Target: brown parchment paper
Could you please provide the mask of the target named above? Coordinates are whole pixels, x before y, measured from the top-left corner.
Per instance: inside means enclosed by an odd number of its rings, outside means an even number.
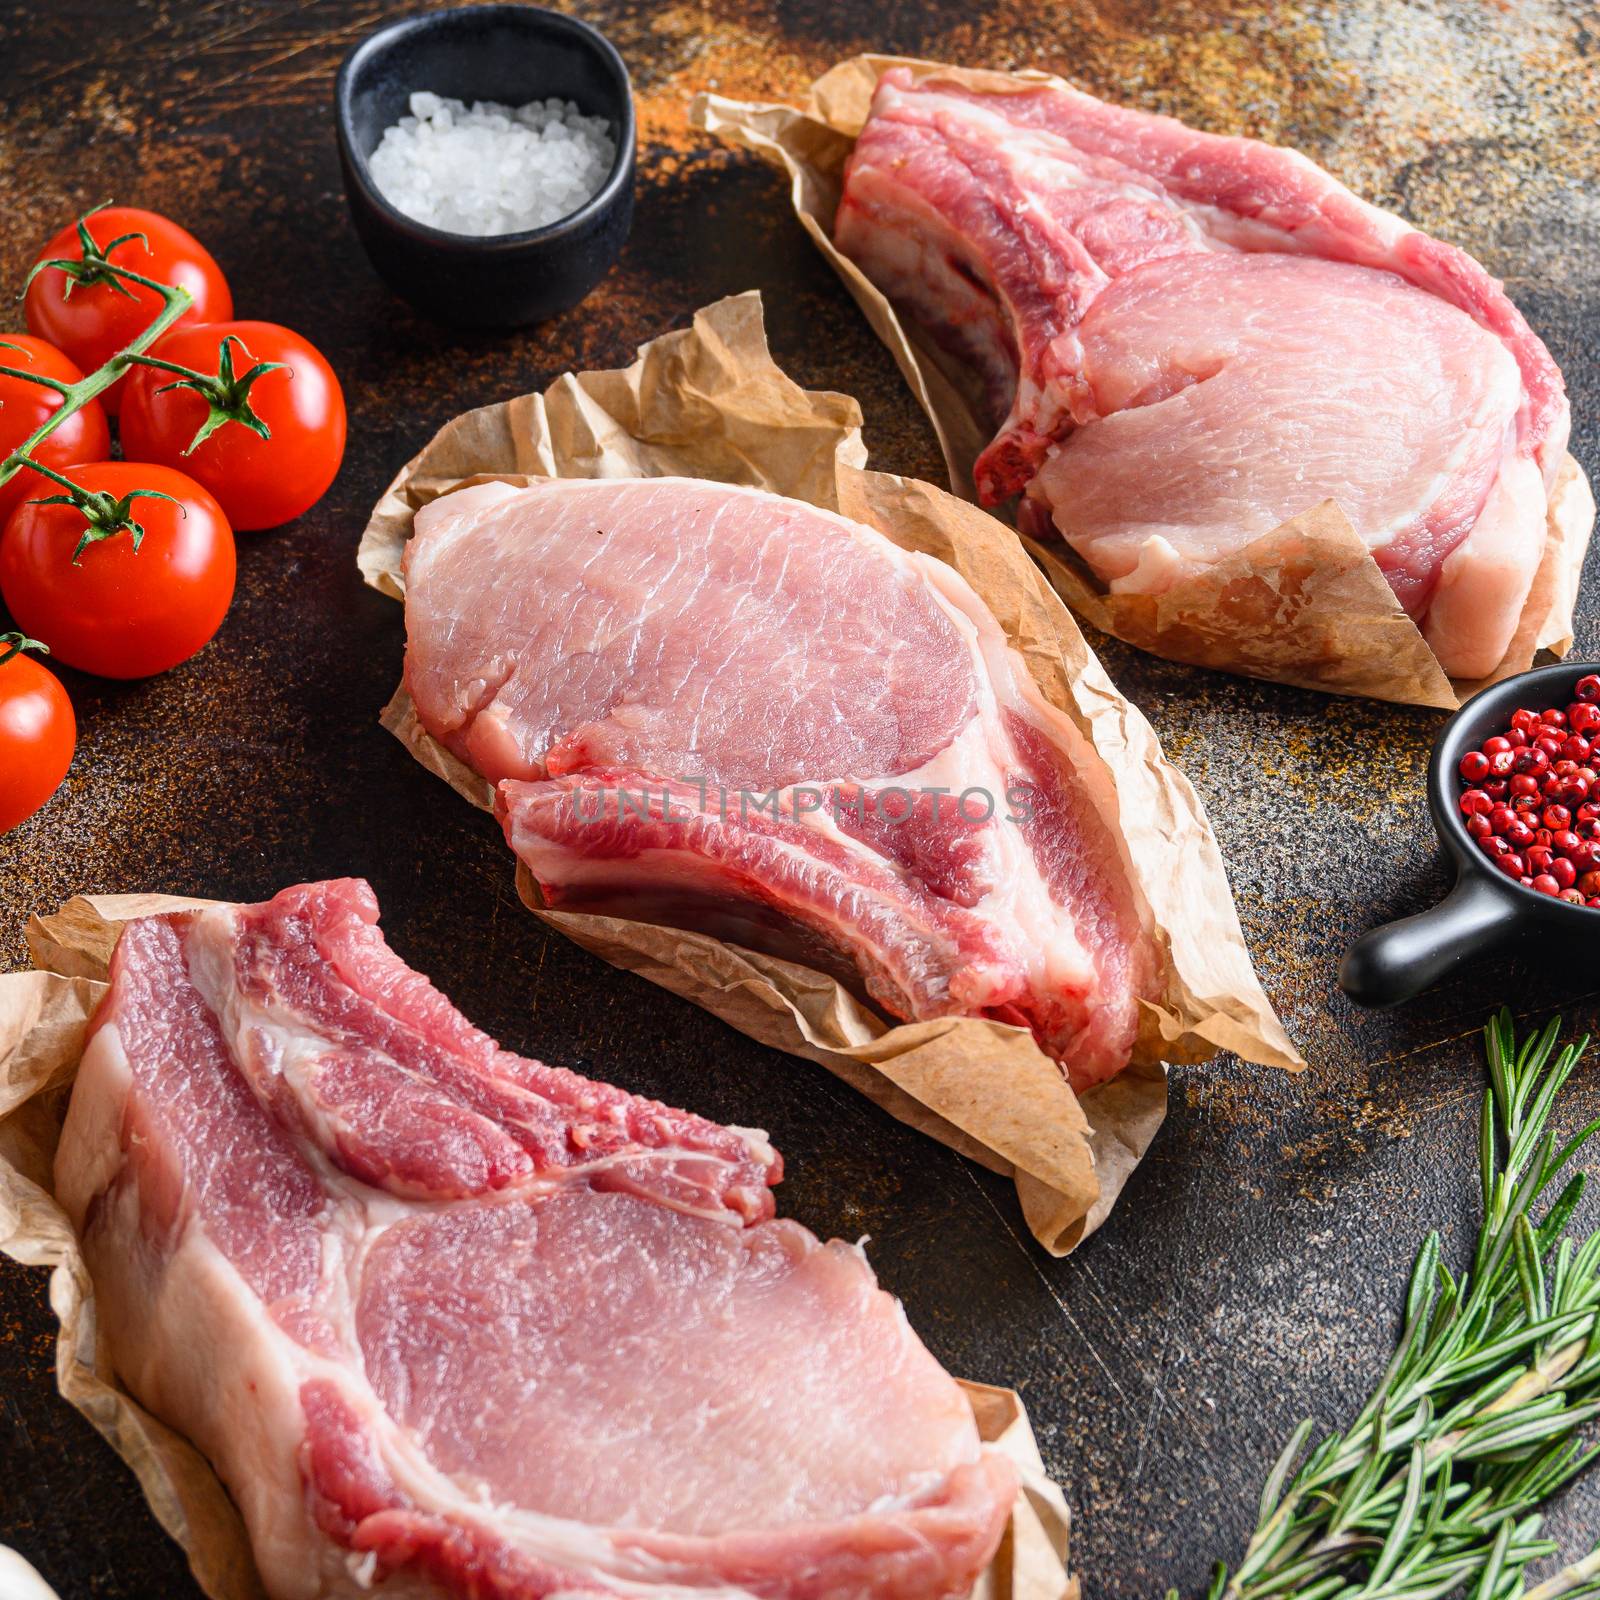
[[[57,1386],[133,1470],[158,1521],[186,1552],[197,1581],[211,1600],[266,1600],[241,1516],[208,1463],[186,1440],[148,1414],[120,1385],[115,1372],[115,1330],[98,1323],[94,1289],[70,1220],[52,1195],[52,1163],[88,1023],[105,988],[110,956],[123,925],[137,917],[213,903],[158,895],[76,897],[53,917],[32,919],[27,935],[35,971],[0,976],[0,1250],[20,1264],[52,1268],[49,1299],[60,1324],[56,1350]],[[974,1600],[1077,1600],[1078,1584],[1068,1573],[1069,1512],[1059,1489],[1047,1476],[1022,1399],[1012,1390],[963,1382],[982,1437],[1016,1463],[1022,1483],[998,1554],[973,1590]],[[49,1596],[48,1588],[23,1589],[23,1565],[0,1546],[0,1596]]]
[[[1295,1069],[1304,1066],[1258,986],[1240,931],[1215,839],[1190,784],[1166,761],[1146,719],[1112,687],[1074,622],[1004,525],[929,484],[865,471],[859,409],[849,397],[802,390],[770,358],[757,293],[728,298],[696,314],[691,327],[649,342],[628,369],[563,376],[546,391],[466,413],[446,426],[401,472],[374,510],[357,557],[369,584],[403,599],[402,555],[417,509],[442,494],[489,477],[523,484],[537,477],[695,476],[760,487],[832,509],[874,526],[904,548],[926,552],[956,567],[990,606],[1048,700],[1075,720],[1104,760],[1118,792],[1114,828],[1126,839],[1148,919],[1166,963],[1166,994],[1144,1014],[1135,1067],[1078,1099],[1025,1030],[984,1019],[958,1018],[889,1026],[830,977],[699,934],[616,918],[545,909],[527,872],[517,876],[522,898],[540,917],[604,959],[694,1001],[760,1042],[819,1062],[898,1117],[1015,1181],[1029,1228],[1050,1251],[1066,1253],[1105,1217],[1165,1115],[1164,1062],[1197,1062],[1224,1048],[1256,1062]],[[420,762],[480,808],[491,806],[491,787],[426,734],[401,688],[382,717]]]
[[[1571,646],[1573,607],[1596,508],[1582,469],[1567,455],[1552,496],[1544,555],[1512,641],[1497,669],[1484,680],[1451,682],[1344,513],[1333,500],[1316,505],[1206,570],[1157,596],[1113,594],[1062,541],[1024,541],[1070,607],[1091,625],[1133,645],[1170,659],[1327,692],[1452,709],[1478,689],[1528,667],[1541,649],[1563,656]],[[1016,92],[1064,80],[1035,70],[996,73],[892,56],[863,55],[836,66],[811,86],[803,107],[734,101],[703,92],[691,102],[690,123],[763,157],[787,174],[792,207],[813,242],[834,268],[892,355],[937,432],[954,488],[973,499],[973,464],[994,433],[976,377],[907,320],[831,240],[844,165],[865,122],[878,78],[890,66],[906,66],[916,78],[943,77],[989,92]]]

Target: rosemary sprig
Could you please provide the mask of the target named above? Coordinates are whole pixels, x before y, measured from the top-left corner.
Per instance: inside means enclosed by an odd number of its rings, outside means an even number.
[[[1587,1046],[1587,1038],[1556,1053],[1558,1019],[1519,1047],[1508,1010],[1485,1029],[1490,1081],[1480,1120],[1482,1224],[1471,1266],[1458,1280],[1445,1265],[1438,1234],[1429,1234],[1415,1260],[1398,1347],[1374,1393],[1349,1429],[1312,1444],[1313,1423],[1301,1424],[1267,1479],[1252,1540],[1235,1571],[1219,1563],[1207,1600],[1429,1600],[1459,1593],[1473,1600],[1571,1600],[1600,1593],[1600,1546],[1529,1590],[1527,1567],[1559,1552],[1541,1533],[1540,1506],[1600,1456],[1582,1441],[1586,1425],[1600,1415],[1600,1234],[1576,1244],[1563,1233],[1585,1190],[1584,1174],[1569,1169],[1600,1126],[1597,1120],[1562,1144],[1548,1125],[1556,1098]]]

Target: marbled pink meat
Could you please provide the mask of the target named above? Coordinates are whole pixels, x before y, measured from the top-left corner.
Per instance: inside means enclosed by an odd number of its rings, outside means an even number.
[[[1027,1026],[1081,1088],[1125,1067],[1159,972],[1122,843],[1103,819],[1115,807],[1104,768],[1077,728],[1039,696],[1022,661],[973,590],[941,562],[900,550],[876,531],[794,500],[699,480],[655,479],[478,486],[445,497],[420,511],[407,556],[407,684],[424,727],[493,784],[508,839],[552,904],[700,928],[846,976],[894,1018],[978,1015]]]
[[[761,1134],[720,1126],[500,1050],[386,948],[364,883],[301,885],[266,903],[142,919],[124,930],[79,1073],[56,1161],[56,1191],[78,1227],[123,1381],[142,1402],[204,1450],[241,1506],[266,1590],[277,1600],[348,1600],[377,1591],[416,1600],[537,1600],[557,1593],[714,1595],[722,1600],[939,1600],[965,1594],[995,1549],[1016,1488],[1010,1464],[981,1446],[969,1405],[876,1284],[861,1252],[770,1217],[779,1161]]]
[[[990,504],[1022,491],[1113,590],[1158,593],[1326,498],[1339,501],[1448,671],[1463,678],[1488,674],[1504,654],[1543,553],[1548,496],[1565,448],[1570,419],[1559,370],[1500,287],[1472,258],[1365,203],[1300,155],[1255,141],[1211,135],[1055,86],[992,94],[896,68],[884,74],[849,166],[836,222],[836,241],[883,290],[980,375],[1000,428],[975,467],[978,492]]]
[[[816,536],[827,516],[799,502],[692,480],[556,482],[518,494],[498,484],[452,495],[421,513],[407,556],[407,683],[432,732],[490,780],[572,772],[596,765],[639,766],[737,787],[784,786],[815,775],[819,749],[840,772],[899,773],[920,767],[942,750],[973,714],[976,693],[964,678],[968,653],[959,629],[910,572],[891,570],[857,539]]]

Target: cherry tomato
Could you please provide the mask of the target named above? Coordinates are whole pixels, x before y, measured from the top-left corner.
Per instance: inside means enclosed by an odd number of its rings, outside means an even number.
[[[53,469],[105,459],[111,451],[106,413],[96,399],[71,416],[31,452],[34,459]],[[61,395],[44,386],[0,373],[0,464],[63,404]],[[42,340],[26,334],[0,333],[0,365],[69,383],[80,382],[83,372],[59,350]],[[0,487],[0,526],[21,500],[55,492],[55,486],[39,475],[25,470]]]
[[[266,322],[230,321],[175,329],[149,354],[220,380],[210,390],[220,408],[244,404],[271,436],[265,439],[243,421],[224,420],[197,445],[192,442],[215,414],[207,394],[189,386],[171,387],[176,375],[157,367],[139,367],[123,383],[122,440],[128,455],[178,467],[209,489],[238,531],[272,528],[303,513],[325,493],[339,470],[346,438],[346,412],[339,380],[317,348],[289,329]],[[280,364],[249,381],[248,374],[260,363]]]
[[[57,678],[31,656],[18,652],[19,635],[0,633],[0,834],[8,831],[39,810],[60,785],[70,765],[75,746],[76,724],[70,700]]]
[[[26,292],[24,310],[30,331],[60,348],[86,373],[101,366],[142,332],[162,309],[157,293],[138,284],[99,282],[70,285],[68,275],[59,269],[46,269],[33,279]],[[159,282],[188,290],[195,302],[181,321],[195,323],[230,319],[234,308],[228,284],[215,260],[187,231],[156,213],[129,207],[109,207],[90,214],[81,224],[102,250],[124,234],[143,234],[114,245],[108,258],[113,263]],[[76,223],[54,235],[34,260],[82,260],[85,254]],[[106,412],[116,416],[124,383],[117,383],[102,396]]]
[[[228,611],[236,576],[235,544],[226,517],[209,492],[186,476],[158,464],[110,462],[74,468],[64,475],[85,490],[123,497],[135,490],[157,490],[173,499],[137,497],[130,512],[145,530],[137,551],[129,531],[87,545],[73,561],[88,521],[76,507],[25,503],[13,513],[0,538],[0,593],[17,626],[46,644],[62,662],[105,677],[127,679],[159,673],[191,657],[211,639]]]

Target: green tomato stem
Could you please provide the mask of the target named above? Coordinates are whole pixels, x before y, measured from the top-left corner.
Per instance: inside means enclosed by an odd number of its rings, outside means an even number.
[[[119,380],[139,356],[152,347],[193,305],[193,298],[185,289],[159,282],[130,269],[106,261],[104,270],[154,291],[164,301],[161,311],[135,339],[100,367],[75,384],[62,385],[53,380],[36,378],[24,371],[11,368],[0,369],[10,375],[41,383],[63,395],[63,403],[19,446],[0,462],[0,487],[26,467],[73,488],[68,481],[40,466],[31,453],[69,418]]]
[[[159,491],[135,488],[119,498],[108,491],[90,491],[54,470],[33,462],[30,468],[63,487],[68,492],[64,495],[45,497],[30,503],[41,505],[70,505],[85,518],[85,526],[72,557],[73,565],[78,565],[83,552],[90,544],[101,542],[125,531],[130,533],[135,554],[141,545],[145,530],[133,515],[133,501],[139,497],[160,499],[177,505],[185,519],[188,511],[172,495]]]
[[[85,492],[79,486],[60,473],[51,468],[40,463],[30,463],[30,469],[39,475],[62,486],[70,492],[81,494]]]
[[[4,666],[27,650],[34,650],[44,654],[49,654],[48,647],[42,642],[31,638],[19,631],[0,632],[0,666]]]
[[[130,351],[130,364],[150,367],[179,375],[185,378],[201,382],[209,380],[207,375],[177,363],[149,355]]]
[[[228,334],[220,341],[217,374],[207,374],[152,355],[137,354],[129,358],[138,364],[178,375],[177,381],[157,390],[158,395],[174,389],[188,389],[201,397],[207,404],[207,417],[184,451],[185,457],[227,423],[239,423],[264,440],[271,440],[270,429],[252,406],[250,396],[255,382],[267,373],[278,370],[293,371],[283,363],[259,362],[241,374],[235,372],[233,348],[236,344],[249,357],[248,350],[236,335]]]
[[[61,380],[21,368],[0,365],[0,374],[13,376],[51,389],[64,395],[70,392],[70,385]],[[0,349],[12,351],[32,358],[25,347],[0,338]]]

